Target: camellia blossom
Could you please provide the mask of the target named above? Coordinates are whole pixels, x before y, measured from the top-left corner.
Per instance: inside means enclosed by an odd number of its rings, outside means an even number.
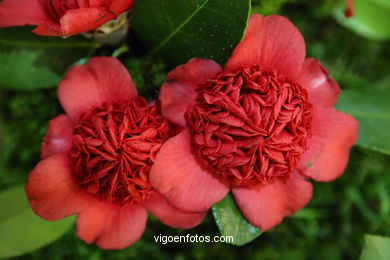
[[[292,214],[306,205],[312,197],[312,186],[308,178],[318,181],[330,181],[340,177],[347,164],[350,150],[357,138],[357,121],[351,116],[337,111],[333,108],[340,91],[337,84],[317,60],[311,58],[305,59],[305,45],[303,37],[294,25],[284,17],[275,15],[264,17],[254,14],[250,20],[243,39],[223,68],[213,61],[205,59],[194,59],[170,72],[167,81],[162,87],[160,94],[163,115],[178,125],[182,126],[184,130],[164,143],[152,167],[150,177],[152,186],[159,190],[175,207],[188,212],[200,212],[208,209],[226,195],[231,190],[240,209],[249,222],[265,231],[280,223],[284,217]]]
[[[128,246],[138,240],[144,231],[148,211],[169,226],[180,228],[190,228],[199,224],[205,216],[205,212],[191,213],[184,213],[171,206],[162,195],[151,187],[149,179],[150,169],[161,146],[170,136],[170,124],[159,112],[156,105],[148,105],[145,100],[137,95],[137,91],[127,70],[116,59],[107,57],[92,58],[86,66],[75,65],[67,74],[59,86],[58,95],[66,114],[60,115],[51,121],[42,149],[42,160],[30,173],[26,187],[26,192],[33,210],[37,215],[47,220],[58,220],[73,214],[78,214],[77,233],[86,243],[96,243],[103,249],[118,249]]]
[[[67,37],[78,34],[95,30],[106,22],[115,19],[118,15],[132,8],[134,0],[3,0],[0,4],[0,27],[4,27],[30,25],[39,25],[33,31],[35,34],[47,36],[58,36]]]

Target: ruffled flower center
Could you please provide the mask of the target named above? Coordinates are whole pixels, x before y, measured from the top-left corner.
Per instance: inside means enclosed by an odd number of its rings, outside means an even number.
[[[292,172],[296,169],[299,158],[307,148],[306,142],[311,133],[311,125],[312,117],[311,106],[308,102],[307,91],[297,84],[290,81],[285,77],[274,72],[267,72],[256,66],[242,68],[235,72],[222,72],[214,79],[199,88],[197,103],[192,110],[186,113],[187,124],[192,134],[193,150],[198,160],[215,175],[234,187],[241,186],[252,186],[269,183],[280,177],[291,176]]]
[[[134,203],[145,200],[149,197],[152,188],[149,179],[150,169],[157,153],[163,143],[169,136],[169,125],[167,120],[159,114],[155,106],[149,107],[143,98],[139,98],[131,102],[106,104],[81,115],[80,123],[74,130],[74,136],[70,156],[73,160],[75,176],[82,188],[106,201],[122,204],[127,203]]]

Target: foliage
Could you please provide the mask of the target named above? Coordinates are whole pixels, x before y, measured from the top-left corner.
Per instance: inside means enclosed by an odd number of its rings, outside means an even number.
[[[354,17],[350,19],[346,18],[343,14],[342,8],[335,9],[334,14],[335,18],[342,24],[346,27],[350,29],[363,36],[374,39],[381,40],[390,40],[390,21],[388,18],[390,15],[390,2],[385,0],[355,0],[354,3],[356,11]]]
[[[384,259],[382,260],[389,259],[390,257],[390,238],[372,235],[366,235],[365,238],[365,247],[363,251],[360,259],[363,260],[379,260]]]
[[[40,248],[56,240],[69,230],[74,225],[74,217],[70,217],[59,221],[53,222],[46,221],[40,218],[32,212],[31,208],[25,195],[24,186],[17,186],[0,193],[0,201],[1,205],[7,205],[0,214],[0,258],[22,255]]]
[[[388,97],[390,92],[378,91],[375,92],[367,90],[347,90],[339,97],[337,108],[342,111],[352,114],[359,122],[359,138],[357,145],[390,155],[390,138],[387,131],[390,127],[390,103],[388,103]]]
[[[222,64],[226,61],[230,53],[241,39],[248,20],[250,5],[250,0],[151,0],[147,1],[137,1],[133,11],[133,15],[134,29],[138,36],[145,44],[150,51],[150,54],[160,54],[170,65],[175,66],[185,63],[193,57],[213,59]],[[153,17],[153,19],[144,19],[147,17]]]
[[[233,236],[233,240],[232,244],[240,246],[244,245],[252,241],[263,233],[256,227],[247,222],[240,212],[238,208],[235,204],[234,200],[231,194],[228,194],[224,199],[217,203],[212,207],[212,212],[217,226],[219,230],[221,235],[226,236]]]

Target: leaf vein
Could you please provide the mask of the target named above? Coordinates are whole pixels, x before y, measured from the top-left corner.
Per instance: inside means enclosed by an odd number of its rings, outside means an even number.
[[[205,5],[209,2],[209,0],[205,0],[191,15],[189,15],[187,19],[186,19],[173,31],[159,44],[152,50],[151,50],[150,54],[152,55],[156,53],[167,43],[178,33],[179,33],[182,28],[191,21],[191,20],[199,11],[203,9]]]

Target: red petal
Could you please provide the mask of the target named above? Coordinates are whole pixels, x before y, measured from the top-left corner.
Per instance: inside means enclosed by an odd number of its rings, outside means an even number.
[[[44,159],[55,154],[60,153],[66,153],[70,150],[72,143],[73,132],[73,128],[67,116],[65,115],[60,115],[50,121],[46,136],[45,135],[43,146],[42,144],[41,158]]]
[[[142,235],[146,226],[147,214],[146,210],[140,206],[136,205],[126,205],[122,206],[101,202],[92,204],[89,208],[84,210],[78,215],[77,228],[77,233],[81,239],[88,243],[95,243],[103,249],[121,249],[129,246],[138,240]]]
[[[159,98],[161,102],[161,108],[163,116],[170,120],[172,122],[180,126],[185,127],[186,125],[185,114],[187,110],[195,104],[195,100],[197,96],[196,85],[190,83],[184,84],[176,82],[168,82],[163,84],[160,90],[160,94]]]
[[[38,35],[47,36],[61,36],[62,34],[60,26],[58,24],[51,22],[46,22],[44,23],[40,23],[39,26],[34,29],[33,32],[34,33]]]
[[[226,69],[235,70],[242,66],[248,66],[259,65],[262,69],[270,71],[275,70],[280,74],[287,76],[293,80],[297,78],[300,72],[305,56],[305,45],[304,38],[295,26],[288,20],[282,16],[272,15],[265,18],[258,14],[251,16],[250,20],[243,39],[239,45],[235,49],[231,57],[226,64]]]
[[[228,192],[228,187],[215,178],[198,164],[191,152],[191,143],[189,130],[185,129],[182,133],[168,140],[162,147],[157,155],[150,174],[151,185],[164,195],[171,204],[182,211],[195,212],[202,212],[206,211],[215,203],[222,199]]]
[[[354,7],[353,0],[345,0],[347,7],[345,11],[345,16],[348,17],[353,17],[354,15]]]
[[[88,0],[89,6],[90,7],[106,7],[110,5],[113,0]]]
[[[198,225],[203,219],[206,216],[207,212],[195,213],[188,213],[182,212],[172,206],[168,202],[160,192],[154,192],[148,201],[143,204],[149,212],[155,216],[166,225],[176,228],[183,228],[185,229],[192,228]]]
[[[116,16],[114,13],[105,8],[81,8],[67,11],[60,20],[61,28],[63,36],[66,37],[86,32],[92,31],[96,29],[106,22],[115,18]]]
[[[303,174],[317,181],[331,181],[339,177],[344,171],[348,162],[350,149],[356,142],[358,134],[358,125],[356,120],[351,116],[337,111],[333,108],[316,107],[313,112],[313,122],[312,135],[313,135],[309,141],[309,149],[303,154],[299,164],[299,168]]]
[[[192,59],[186,64],[179,66],[168,74],[168,82],[161,87],[160,96],[162,112],[164,116],[173,122],[181,126],[185,127],[186,124],[184,116],[185,112],[192,106],[195,104],[195,100],[197,96],[196,89],[199,85],[203,84],[208,80],[214,78],[222,69],[218,64],[211,60],[201,59]]]
[[[111,4],[109,9],[118,15],[119,14],[132,8],[133,4],[134,4],[134,0],[113,0]]]
[[[81,8],[90,7],[90,2],[92,1],[88,0],[76,0],[78,4],[79,7]],[[109,1],[111,0],[107,0]]]
[[[94,200],[93,198],[80,189],[78,185],[74,181],[70,167],[70,163],[66,154],[56,154],[40,162],[32,171],[29,176],[26,186],[26,192],[33,210],[39,216],[47,220],[58,220],[70,215],[80,212],[87,204]]]
[[[186,82],[193,83],[197,85],[205,83],[206,81],[215,77],[217,73],[223,69],[217,63],[211,60],[195,58],[189,61],[188,63],[181,65],[177,67],[168,74],[168,78],[173,81],[176,81],[184,83]]]
[[[91,59],[87,65],[83,66],[77,65],[72,67],[60,84],[58,90],[58,95],[61,103],[67,114],[72,122],[77,122],[81,114],[96,106],[99,106],[104,103],[127,101],[137,96],[137,91],[131,77],[126,69],[117,59],[109,57],[96,57]]]
[[[336,81],[333,80],[329,75],[328,71],[315,59],[309,58],[304,62],[299,80],[300,85],[307,89],[309,94],[309,102],[315,105],[332,106],[335,104],[340,93],[340,89]]]
[[[50,22],[50,18],[47,15],[44,10],[43,5],[40,0],[3,0],[0,4],[0,27],[18,26],[29,25],[37,25],[41,23]]]
[[[262,231],[266,231],[276,226],[282,221],[284,217],[291,215],[305,206],[310,200],[312,196],[312,184],[303,179],[299,174],[294,174],[292,179],[287,178],[283,179],[279,179],[272,183],[260,186],[258,189],[238,188],[234,188],[232,191],[235,197],[235,199],[241,211],[247,220],[254,225],[259,227]]]

